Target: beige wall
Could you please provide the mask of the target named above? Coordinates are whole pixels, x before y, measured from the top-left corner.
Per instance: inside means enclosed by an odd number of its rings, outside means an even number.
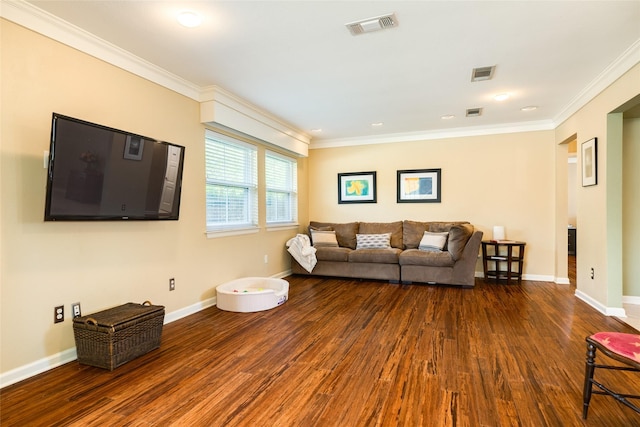
[[[639,253],[640,247],[640,174],[640,127],[640,118],[624,119],[623,128],[623,211],[623,252],[626,257],[623,266],[623,296],[640,297],[640,265],[637,261],[640,257]]]
[[[622,204],[614,200],[619,199],[637,198],[636,194],[612,191],[607,187],[616,186],[611,182],[622,169],[621,163],[610,165],[608,156],[618,151],[608,140],[608,135],[619,133],[607,127],[608,119],[607,115],[640,93],[640,63],[630,70],[563,123],[556,130],[556,140],[558,144],[576,133],[578,144],[578,170],[582,167],[580,144],[594,137],[598,137],[598,184],[594,186],[577,188],[577,223],[579,234],[577,245],[577,289],[579,294],[585,295],[604,307],[621,307],[622,291],[621,281],[617,277],[622,275],[619,266],[621,260],[616,256],[611,256],[616,246],[621,249],[622,243],[615,233],[611,233],[611,228],[616,226],[617,216],[621,217]],[[618,251],[622,256],[622,264],[634,264],[639,249],[637,244],[634,250]],[[590,268],[595,270],[594,280],[590,278]],[[565,222],[566,214],[559,221]]]
[[[547,280],[554,280],[554,192],[555,188],[554,167],[554,131],[533,132],[424,141],[311,150],[309,158],[309,210],[314,221],[387,221],[407,219],[416,220],[467,220],[486,233],[484,238],[491,239],[493,225],[505,225],[507,238],[527,242],[524,273],[530,277],[543,276]],[[397,170],[442,168],[442,203],[396,203]],[[377,171],[377,204],[337,204],[337,173],[358,171]]]
[[[1,116],[0,211],[1,255],[0,372],[6,372],[72,348],[74,343],[69,312],[71,303],[81,302],[84,314],[126,302],[150,300],[155,304],[165,305],[168,313],[205,301],[215,295],[214,286],[238,277],[277,275],[290,269],[283,243],[297,230],[265,231],[248,236],[207,239],[205,235],[204,150],[204,128],[199,122],[199,106],[197,102],[4,20],[0,20],[1,42]],[[43,153],[49,146],[51,113],[55,112],[183,145],[186,149],[180,221],[118,222],[43,222],[46,171],[43,167]],[[53,325],[53,306],[65,304],[66,322]],[[300,162],[300,186],[302,194],[306,188],[306,159]],[[300,221],[308,221],[305,197],[301,197]],[[176,291],[168,292],[169,277],[176,277]],[[265,253],[270,263],[263,263]]]
[[[280,274],[290,267],[283,244],[296,230],[268,231],[261,229],[258,234],[216,239],[205,238],[203,126],[199,122],[199,103],[1,19],[0,134],[0,370],[2,374],[74,347],[69,304],[81,301],[84,314],[128,301],[149,301],[166,306],[169,314],[214,297],[214,286],[240,276]],[[579,143],[597,135],[600,145],[600,181],[598,187],[578,188],[576,205],[580,231],[578,242],[578,288],[604,304],[609,303],[606,276],[597,273],[606,271],[606,194],[603,180],[606,173],[606,114],[640,91],[640,64],[555,130],[354,147],[311,150],[309,159],[299,160],[299,222],[303,227],[310,219],[331,221],[416,219],[421,220],[469,220],[490,238],[493,225],[505,225],[508,238],[527,241],[525,274],[533,278],[566,277],[566,256],[557,248],[566,247],[566,147],[559,157],[557,144],[576,133]],[[186,154],[180,222],[43,223],[45,172],[42,152],[48,149],[51,115],[53,111],[186,146]],[[396,204],[396,173],[397,169],[442,168],[442,204]],[[377,204],[345,205],[337,204],[337,172],[378,171],[378,200]],[[53,306],[65,304],[67,321],[53,325]],[[596,266],[596,281],[587,278],[586,266]],[[168,292],[168,278],[176,277],[177,291]],[[638,254],[637,246],[626,255],[625,265],[631,265],[631,254]],[[638,135],[636,124],[624,134]],[[563,193],[564,202],[553,197]],[[269,263],[262,262],[266,253]]]

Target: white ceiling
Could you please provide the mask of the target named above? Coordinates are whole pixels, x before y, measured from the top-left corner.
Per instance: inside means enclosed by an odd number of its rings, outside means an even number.
[[[203,89],[217,85],[280,118],[312,136],[314,143],[344,141],[460,130],[507,127],[551,128],[579,107],[581,98],[621,65],[627,69],[640,60],[640,1],[167,1],[46,1],[28,2]],[[352,37],[345,23],[393,12],[397,15],[399,27]],[[190,29],[179,26],[174,15],[185,8],[199,12],[203,18],[202,26]],[[472,68],[497,65],[493,80],[471,83]],[[485,109],[481,117],[465,118],[465,109],[479,107]],[[512,98],[498,103],[492,96],[507,92]],[[536,111],[522,112],[520,107],[538,105]],[[456,117],[445,121],[440,116],[451,114]]]

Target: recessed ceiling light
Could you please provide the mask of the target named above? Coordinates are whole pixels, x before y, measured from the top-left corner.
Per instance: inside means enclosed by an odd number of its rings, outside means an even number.
[[[319,133],[323,131],[322,130],[321,128],[313,128],[315,129],[311,129],[311,132],[315,133]]]
[[[201,24],[202,20],[201,16],[197,13],[192,11],[182,11],[177,15],[177,19],[180,24],[186,27],[191,28],[197,27]]]
[[[455,115],[449,114],[450,115],[445,115],[441,116],[441,119],[445,120],[449,120],[455,118]]]
[[[375,122],[377,123],[372,123],[371,126],[376,127],[382,126],[383,124],[383,122]]]
[[[502,101],[506,100],[511,96],[507,93],[504,93],[496,95],[495,94],[494,99],[497,101]]]
[[[533,111],[537,109],[539,107],[535,106],[526,106],[521,108],[521,111],[527,112],[529,111]]]

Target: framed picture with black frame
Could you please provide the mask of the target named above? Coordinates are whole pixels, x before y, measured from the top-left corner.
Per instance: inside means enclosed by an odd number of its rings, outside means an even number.
[[[581,144],[582,172],[582,187],[597,185],[597,139],[595,137]]]
[[[441,169],[416,169],[414,170],[397,170],[397,203],[441,203]]]
[[[377,203],[376,175],[376,171],[370,172],[360,172],[338,173],[338,204],[355,203]]]

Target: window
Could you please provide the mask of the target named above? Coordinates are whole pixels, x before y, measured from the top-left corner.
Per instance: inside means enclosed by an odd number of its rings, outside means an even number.
[[[252,228],[257,227],[258,221],[257,180],[257,151],[256,147],[207,130],[205,140],[206,184],[206,211],[207,231],[221,231]]]
[[[297,163],[295,159],[283,156],[273,152],[267,151],[265,155],[266,217],[267,224],[286,223],[293,223],[297,222]]]

